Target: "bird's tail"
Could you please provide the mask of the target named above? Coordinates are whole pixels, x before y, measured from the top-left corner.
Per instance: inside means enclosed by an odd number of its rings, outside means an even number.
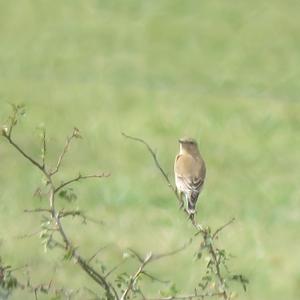
[[[193,214],[194,215],[196,210],[195,209],[195,203],[193,203],[190,201],[188,201],[188,212],[191,216]]]
[[[199,193],[200,192],[192,192],[190,197],[189,198],[187,202],[188,206],[188,211],[190,215],[194,215],[196,211],[196,205]]]

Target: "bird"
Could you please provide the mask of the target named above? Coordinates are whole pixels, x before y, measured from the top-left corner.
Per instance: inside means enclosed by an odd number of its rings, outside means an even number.
[[[206,175],[206,166],[204,160],[201,155],[196,140],[191,138],[182,138],[178,140],[180,147],[179,154],[175,157],[174,170],[176,188],[181,204],[181,209],[184,205],[183,195],[185,198],[186,206],[186,210],[191,218],[193,217],[196,212],[196,205],[198,197],[203,187]]]

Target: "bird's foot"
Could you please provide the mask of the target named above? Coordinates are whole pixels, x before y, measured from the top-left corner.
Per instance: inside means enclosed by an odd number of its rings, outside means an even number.
[[[190,213],[187,209],[186,211],[188,215],[187,219],[193,221],[194,223],[194,213]]]

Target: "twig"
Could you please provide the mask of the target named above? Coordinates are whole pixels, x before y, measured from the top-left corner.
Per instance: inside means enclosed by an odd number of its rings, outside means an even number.
[[[64,157],[68,150],[71,142],[73,139],[79,137],[79,132],[78,128],[75,127],[70,137],[67,137],[64,148],[59,156],[56,166],[54,170],[50,171],[49,175],[51,176],[57,173],[60,167]]]
[[[83,223],[87,223],[87,220],[97,224],[103,224],[103,222],[97,221],[90,217],[85,215],[84,212],[80,211],[81,210],[76,210],[68,211],[60,210],[58,214],[58,217],[61,219],[69,216],[74,217],[81,217],[83,221]]]
[[[27,213],[33,213],[46,212],[51,213],[51,209],[43,208],[38,208],[36,209],[24,209],[24,212]]]
[[[168,280],[162,280],[152,275],[145,271],[143,271],[142,274],[143,274],[151,279],[151,280],[159,282],[165,284],[170,283],[170,281]]]
[[[20,235],[16,236],[17,239],[22,239],[29,238],[36,235],[40,233],[40,230],[37,230],[31,233]]]
[[[157,167],[160,171],[164,178],[168,184],[168,185],[176,194],[177,196],[176,189],[172,184],[169,179],[167,174],[163,169],[160,164],[157,158],[157,156],[155,152],[153,150],[149,145],[148,143],[143,140],[143,139],[127,135],[128,134],[122,133],[123,136],[127,138],[141,143],[145,145],[152,156]]]
[[[62,183],[62,184],[55,188],[54,194],[55,193],[56,193],[63,188],[68,185],[74,182],[79,181],[83,179],[100,178],[105,177],[109,177],[110,175],[110,173],[100,173],[102,174],[86,175],[82,175],[80,174],[76,177],[67,181]]]
[[[145,258],[142,258],[137,252],[132,250],[133,249],[129,249],[136,257],[141,263],[137,271],[136,272],[130,279],[127,287],[123,293],[120,299],[121,300],[126,300],[129,293],[132,289],[141,274],[143,274],[149,277],[149,274],[144,271],[145,267],[151,262],[161,259],[165,257],[172,256],[182,251],[187,248],[188,244],[189,246],[192,240],[188,240],[190,241],[183,246],[173,251],[168,252],[160,254],[152,254],[151,252],[147,254]],[[153,276],[150,277],[154,278]]]
[[[181,295],[176,296],[158,297],[146,297],[143,299],[148,300],[182,300],[203,299],[209,297],[215,297],[222,296],[222,293],[207,293],[203,294],[199,294]]]
[[[91,257],[87,259],[88,264],[89,263],[101,252],[109,246],[107,245],[105,246],[104,246],[98,249]]]
[[[122,265],[125,263],[125,260],[122,261],[111,269],[111,270],[106,273],[104,277],[107,278],[108,277]]]
[[[162,258],[174,255],[182,251],[188,247],[192,242],[192,239],[191,239],[181,247],[175,250],[165,253],[153,255],[152,258],[153,262],[155,260],[158,260]]]
[[[39,169],[45,174],[45,170],[42,165],[31,157],[26,153],[12,140],[10,135],[4,135],[10,144],[23,156]]]
[[[235,218],[233,218],[226,223],[220,227],[213,233],[212,238],[215,239],[220,232],[226,227],[233,223],[235,220]]]
[[[97,294],[97,293],[90,289],[91,288],[85,287],[83,288],[92,295],[94,296],[93,300],[101,300],[100,296],[99,298]]]
[[[153,159],[156,166],[165,180],[168,186],[172,191],[177,199],[181,209],[182,203],[182,201],[178,193],[176,188],[171,182],[167,174],[162,167],[159,161],[158,160],[156,153],[154,151],[146,141],[140,138],[130,136],[124,133],[121,133],[124,137],[143,144],[147,149],[151,155]],[[192,223],[194,227],[199,228],[198,223],[197,225],[192,214],[191,216],[185,208],[184,207],[183,210],[188,217],[188,218]]]
[[[47,148],[46,145],[46,131],[43,127],[42,132],[42,165],[44,169],[45,166],[45,160]]]
[[[141,255],[134,250],[130,248],[127,249],[131,252],[132,252],[133,255],[142,263],[143,263],[144,259]]]
[[[130,291],[133,287],[139,276],[143,271],[146,265],[150,262],[152,257],[152,253],[149,253],[146,257],[142,263],[139,267],[135,274],[130,278],[129,283],[127,287],[121,297],[120,300],[126,300],[128,295]]]

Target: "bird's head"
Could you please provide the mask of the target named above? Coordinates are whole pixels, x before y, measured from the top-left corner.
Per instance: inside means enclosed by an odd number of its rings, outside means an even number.
[[[198,152],[198,145],[196,140],[191,138],[180,138],[179,140],[180,148],[180,152],[184,152],[184,151],[188,153],[193,154]]]

